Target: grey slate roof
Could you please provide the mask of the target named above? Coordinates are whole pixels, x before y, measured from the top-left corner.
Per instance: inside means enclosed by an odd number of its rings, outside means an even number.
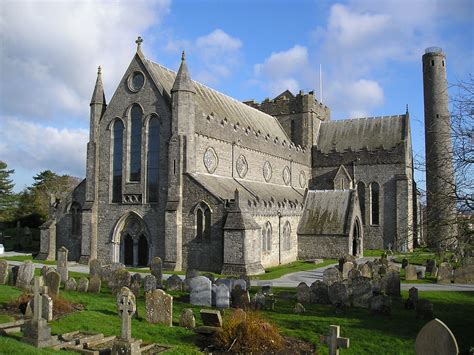
[[[310,190],[307,194],[302,217],[298,227],[298,234],[311,235],[346,235],[346,226],[349,222],[348,220],[350,210],[355,201],[352,197],[354,190]]]
[[[195,81],[192,81],[196,94],[196,118],[213,114],[217,118],[221,120],[227,118],[229,124],[238,124],[243,128],[249,127],[256,132],[260,131],[262,136],[268,134],[273,138],[277,137],[282,141],[290,141],[277,119],[273,117],[232,98]],[[177,73],[149,60],[145,60],[149,69],[166,92],[170,95]]]
[[[340,152],[347,150],[358,151],[363,149],[374,150],[382,148],[386,150],[390,150],[406,139],[407,115],[392,116],[352,119],[343,120],[327,121],[322,122],[319,134],[317,149],[323,153],[329,153],[333,151]]]

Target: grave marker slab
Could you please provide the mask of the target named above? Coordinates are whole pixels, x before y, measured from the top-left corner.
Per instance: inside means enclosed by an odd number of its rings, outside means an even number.
[[[79,281],[77,285],[77,291],[80,292],[84,292],[84,293],[88,291],[89,281],[87,278],[83,277],[79,280]]]
[[[183,282],[181,278],[177,275],[174,274],[169,277],[166,282],[167,288],[167,290],[176,291],[181,291]]]
[[[194,305],[211,306],[212,301],[211,288],[211,281],[207,278],[203,276],[199,276],[189,279],[188,283],[190,291],[190,303]]]
[[[222,318],[221,314],[219,310],[215,310],[201,309],[200,311],[200,315],[203,322],[204,326],[218,327],[222,327]]]
[[[415,350],[417,355],[424,355],[428,354],[433,355],[457,355],[459,352],[459,348],[456,339],[450,329],[440,319],[433,319],[422,328],[418,334],[415,343]]]
[[[229,308],[230,306],[230,294],[229,290],[225,284],[220,284],[222,285],[212,285],[215,286],[215,304],[217,308]]]
[[[73,278],[69,278],[65,283],[64,290],[67,291],[76,291],[77,287],[77,283],[75,279]]]
[[[302,282],[297,286],[297,302],[300,303],[309,304],[311,301],[311,290],[309,286],[306,283]]]
[[[340,337],[340,327],[336,325],[330,325],[330,332],[328,336],[321,335],[320,339],[321,343],[326,344],[329,349],[329,355],[339,355],[339,349],[341,348],[345,349],[349,348],[350,344],[349,338]]]
[[[146,275],[144,279],[144,291],[145,293],[149,292],[153,292],[156,288],[156,277],[153,275]]]
[[[326,285],[331,286],[333,283],[342,281],[342,276],[340,272],[337,268],[333,267],[324,270],[323,275],[323,281]]]
[[[89,283],[87,290],[87,292],[92,293],[100,293],[101,287],[101,282],[102,282],[99,276],[97,275],[95,275],[90,278]]]
[[[145,295],[146,318],[149,323],[156,324],[161,324],[169,326],[172,326],[173,299],[173,297],[160,289],[157,289],[151,292],[147,292]]]
[[[7,261],[3,260],[0,260],[0,285],[3,285],[7,283],[8,277],[8,265]]]
[[[59,294],[59,289],[61,280],[61,276],[58,272],[54,271],[52,271],[46,274],[45,283],[48,288],[49,295],[55,297]]]
[[[408,282],[409,281],[417,280],[417,270],[415,266],[410,264],[411,265],[407,265],[405,269],[406,274],[405,278]]]
[[[19,266],[18,273],[16,279],[16,287],[18,287],[24,289],[28,289],[32,280],[33,280],[34,274],[34,266],[31,261],[27,261],[25,262]]]
[[[69,277],[68,276],[68,249],[63,246],[58,250],[57,261],[57,271],[59,272],[61,280],[63,283],[67,281]]]
[[[326,284],[319,280],[316,280],[311,286],[311,303],[322,304],[328,304],[330,303],[329,298],[328,288],[327,284]]]
[[[196,327],[196,323],[194,314],[192,309],[186,308],[188,309],[184,309],[180,317],[179,324],[179,326],[187,328],[192,329]]]
[[[150,270],[152,275],[155,276],[156,280],[156,287],[158,288],[162,288],[162,261],[160,257],[154,257],[150,263]]]

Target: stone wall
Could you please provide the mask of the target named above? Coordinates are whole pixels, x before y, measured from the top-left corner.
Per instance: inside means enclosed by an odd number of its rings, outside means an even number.
[[[327,235],[323,236],[303,235],[299,235],[298,244],[298,258],[304,260],[304,259],[325,258],[339,258],[349,253],[349,239],[345,236],[333,236]]]

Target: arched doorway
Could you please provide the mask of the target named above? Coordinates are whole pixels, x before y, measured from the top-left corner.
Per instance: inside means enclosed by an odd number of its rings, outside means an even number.
[[[145,236],[141,235],[138,242],[138,266],[147,266],[148,264],[148,242]]]
[[[128,266],[133,266],[134,264],[133,251],[133,237],[128,234],[126,234],[123,239],[123,248],[124,254],[123,263]]]
[[[352,243],[352,255],[354,256],[358,256],[359,254],[359,250],[360,244],[359,246],[360,236],[360,226],[358,220],[356,220],[354,224],[353,234]]]

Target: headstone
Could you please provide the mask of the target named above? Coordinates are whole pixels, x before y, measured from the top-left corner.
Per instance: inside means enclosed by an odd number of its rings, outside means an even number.
[[[61,278],[61,282],[65,283],[68,279],[68,249],[63,246],[58,250],[57,261],[57,270],[59,273]]]
[[[136,273],[131,276],[131,282],[134,283],[132,282],[137,282],[141,284],[142,282],[142,278],[141,274],[137,273]]]
[[[363,277],[357,277],[352,280],[352,302],[354,307],[369,308],[369,301],[372,296],[372,287],[371,280],[367,278]]]
[[[382,291],[386,293],[388,296],[395,297],[399,297],[401,296],[400,292],[401,288],[400,283],[400,277],[399,273],[395,272],[390,272],[388,273],[382,277],[381,283],[381,287]]]
[[[328,304],[330,303],[329,299],[328,288],[327,284],[326,284],[319,280],[316,280],[311,286],[311,303],[322,304]]]
[[[302,282],[297,286],[297,302],[301,303],[308,304],[311,302],[311,292],[310,288],[306,283]]]
[[[429,301],[425,299],[419,299],[416,303],[416,314],[417,318],[426,320],[430,320],[434,318],[434,309],[433,304]]]
[[[219,310],[215,310],[201,309],[200,312],[201,319],[203,323],[204,326],[218,327],[222,327],[222,318],[221,314]]]
[[[408,298],[405,303],[405,308],[408,309],[415,309],[416,305],[418,301],[418,289],[415,287],[411,287],[409,290],[409,294]]]
[[[156,277],[152,275],[146,275],[144,279],[144,291],[145,293],[149,292],[153,292],[156,288]]]
[[[47,273],[51,271],[51,267],[46,265],[44,265],[41,269],[41,276],[42,276],[44,280],[45,278],[47,274]]]
[[[7,261],[3,260],[0,260],[0,285],[2,285],[7,284],[8,276],[8,265]]]
[[[435,354],[444,355],[457,355],[459,352],[459,348],[456,339],[450,329],[443,322],[438,319],[433,319],[424,326],[418,333],[415,343],[415,349],[416,355],[421,355],[430,354],[437,355]]]
[[[79,280],[79,281],[77,285],[77,291],[80,292],[86,292],[88,291],[89,281],[87,278],[83,277]]]
[[[240,286],[242,290],[247,290],[247,282],[245,280],[241,279],[234,279],[236,280],[232,280],[232,288],[234,288],[238,285]]]
[[[125,269],[124,268],[113,271],[111,278],[109,280],[108,285],[114,295],[118,293],[122,288],[122,287],[126,287],[129,288],[131,283],[131,274]]]
[[[100,293],[101,289],[101,282],[102,282],[99,276],[97,275],[95,275],[90,278],[89,283],[87,290],[87,292],[92,293]]]
[[[261,310],[265,309],[266,299],[265,295],[260,291],[257,291],[254,296],[254,301],[255,307],[257,310]]]
[[[371,267],[367,264],[361,264],[359,268],[359,270],[361,274],[362,277],[372,278],[372,271]]]
[[[362,275],[362,274],[359,269],[354,268],[352,269],[348,272],[348,280],[351,280],[357,277],[361,277]]]
[[[59,289],[61,280],[61,276],[58,272],[54,271],[47,273],[45,280],[45,283],[48,288],[48,292],[50,296],[56,297],[59,293]]]
[[[166,280],[167,290],[172,291],[181,291],[183,282],[181,278],[177,275],[173,274]]]
[[[417,270],[415,266],[410,264],[411,265],[407,265],[407,266],[405,269],[406,274],[405,277],[406,280],[409,281],[417,280]]]
[[[185,308],[181,314],[179,321],[179,326],[182,327],[192,329],[196,327],[196,323],[194,314],[192,309],[187,308],[186,310]]]
[[[432,268],[431,275],[432,277],[437,278],[438,274],[438,268],[439,267],[435,266]]]
[[[135,297],[131,291],[126,287],[122,287],[117,295],[117,308],[122,321],[121,336],[113,342],[112,354],[119,354],[136,355],[141,354],[140,346],[140,342],[135,340],[131,336],[131,319],[136,311],[136,302]]]
[[[190,296],[190,303],[194,305],[211,306],[211,281],[207,278],[203,276],[197,276],[189,280]]]
[[[111,263],[113,264],[103,265],[100,271],[100,276],[102,280],[102,281],[109,282],[113,279],[114,273],[116,271],[121,269],[125,270],[125,266],[123,264],[119,263]]]
[[[342,266],[342,276],[343,280],[347,280],[348,279],[348,275],[349,271],[353,269],[354,268],[354,264],[352,262],[346,261]]]
[[[469,265],[464,265],[459,267],[455,269],[454,274],[454,283],[463,284],[474,284],[474,265],[470,264],[472,265],[467,264]]]
[[[409,262],[408,264],[408,259],[404,258],[403,258],[401,266],[402,269],[404,269],[408,266]]]
[[[400,271],[400,267],[398,267],[398,266],[394,264],[390,264],[387,268],[387,272],[394,272],[399,273]]]
[[[52,298],[45,294],[43,294],[42,299],[42,317],[48,321],[52,321],[53,319],[53,302]]]
[[[337,268],[333,267],[324,270],[323,275],[323,281],[326,285],[331,286],[333,283],[342,281],[342,276],[340,272]]]
[[[77,287],[77,283],[75,279],[73,278],[69,278],[65,283],[64,290],[67,291],[76,291]]]
[[[321,335],[320,339],[321,343],[326,344],[329,350],[329,355],[339,355],[339,349],[341,348],[345,349],[349,348],[350,342],[348,338],[340,337],[340,327],[336,325],[330,325],[330,332],[328,336]]]
[[[229,290],[226,285],[222,284],[223,285],[216,285],[215,288],[215,306],[218,308],[229,308],[230,306],[230,294]]]
[[[240,275],[239,279],[241,279],[245,281],[246,283],[246,290],[249,290],[251,285],[251,281],[249,276],[245,274],[241,274],[243,275]]]
[[[297,302],[294,307],[293,310],[294,313],[297,314],[301,314],[306,312],[306,310],[302,303]]]
[[[426,272],[432,273],[433,272],[433,268],[436,267],[436,260],[434,259],[427,259],[425,264],[426,266]]]
[[[140,293],[141,285],[138,281],[133,281],[131,285],[130,289],[137,299],[140,297]]]
[[[146,318],[149,323],[156,324],[161,324],[169,326],[173,326],[172,325],[173,297],[160,289],[157,289],[151,292],[146,292],[145,297]]]
[[[158,288],[162,288],[162,261],[160,257],[154,257],[150,263],[150,270],[152,275],[155,276],[156,280],[156,287]]]
[[[16,287],[24,289],[28,289],[30,284],[33,279],[34,275],[34,266],[31,261],[27,261],[25,262],[19,266],[18,272],[16,280]]]
[[[369,309],[371,313],[378,314],[389,315],[391,314],[392,306],[392,302],[390,297],[386,295],[382,294],[372,296],[369,301]]]
[[[349,297],[347,287],[343,282],[337,282],[332,284],[329,288],[328,293],[331,304],[336,305],[341,305],[348,306],[349,304]]]
[[[9,273],[8,284],[14,286],[16,285],[17,277],[18,279],[18,274],[20,266],[16,265],[11,267],[11,272]]]
[[[438,268],[437,283],[449,284],[451,283],[452,277],[453,269],[449,263],[445,262],[442,262]]]
[[[89,275],[90,277],[97,276],[101,277],[101,273],[102,267],[103,266],[101,261],[96,259],[92,259],[89,263]]]
[[[250,305],[250,296],[248,291],[242,289],[240,285],[236,285],[233,289],[231,293],[232,306],[236,308],[238,308],[247,309]]]

